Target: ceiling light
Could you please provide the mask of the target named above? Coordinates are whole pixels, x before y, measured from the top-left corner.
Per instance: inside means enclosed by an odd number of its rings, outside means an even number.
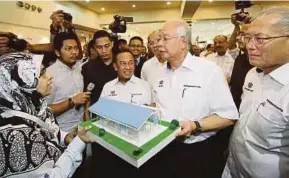
[[[165,3],[168,5],[171,5],[171,2],[169,1]]]
[[[86,0],[84,1],[89,2],[91,0]]]
[[[134,4],[131,6],[134,8],[137,6]]]
[[[103,11],[105,11],[105,8],[103,7],[100,9]]]
[[[214,1],[212,0],[208,0],[209,3],[210,1],[210,3]]]

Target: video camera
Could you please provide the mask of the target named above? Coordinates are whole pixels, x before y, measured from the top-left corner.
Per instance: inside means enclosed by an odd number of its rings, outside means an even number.
[[[114,22],[113,22],[109,25],[109,29],[114,33],[125,33],[127,28],[126,26],[126,22],[127,22],[125,18],[125,17],[117,15],[116,15],[112,18],[114,18]]]
[[[235,14],[236,16],[236,20],[241,22],[248,23],[250,22],[249,13],[244,11],[244,8],[248,8],[252,6],[253,4],[252,5],[251,1],[248,1],[238,0],[239,1],[235,1],[235,9],[237,10],[241,9],[240,12]]]
[[[7,35],[0,35],[3,36],[8,37],[9,40],[8,47],[13,49],[17,51],[24,51],[27,47],[27,41],[23,39],[18,39],[17,36],[11,33]]]

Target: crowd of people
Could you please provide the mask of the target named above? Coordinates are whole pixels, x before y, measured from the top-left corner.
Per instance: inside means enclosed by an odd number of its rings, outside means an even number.
[[[284,7],[276,7],[265,10],[245,23],[236,19],[236,13],[231,18],[234,29],[231,36],[218,35],[213,38],[214,44],[208,44],[204,51],[197,45],[192,45],[190,33],[194,33],[186,22],[180,20],[166,22],[161,29],[156,29],[147,36],[147,53],[143,38],[136,36],[132,37],[127,41],[123,39],[114,41],[110,33],[104,30],[96,31],[92,39],[83,50],[70,20],[64,19],[64,11],[57,11],[52,14],[51,43],[38,45],[28,44],[25,51],[18,51],[9,46],[9,32],[0,32],[0,177],[117,177],[165,177],[178,178],[182,177],[207,178],[289,178],[289,40],[289,9]],[[136,104],[160,108],[162,119],[169,122],[175,119],[180,122],[181,130],[176,134],[176,139],[146,163],[138,169],[128,164],[92,140],[87,134],[90,127],[79,128],[77,124],[90,119],[88,107],[97,102],[100,97]],[[91,150],[92,155],[84,154],[83,150]],[[91,84],[95,85],[91,91],[87,89]],[[83,154],[89,157],[83,161]],[[87,143],[91,143],[91,147],[87,147]]]

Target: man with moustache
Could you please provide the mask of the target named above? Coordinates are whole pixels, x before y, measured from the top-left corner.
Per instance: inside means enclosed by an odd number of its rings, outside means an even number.
[[[165,73],[166,69],[167,61],[164,59],[162,59],[158,51],[158,47],[157,44],[161,37],[160,34],[160,30],[154,30],[148,37],[148,45],[149,51],[152,51],[154,55],[154,57],[153,57],[144,63],[144,64],[141,71],[141,78],[147,81],[150,85],[150,87],[152,87],[158,78],[163,77]]]
[[[234,59],[232,57],[229,53],[228,48],[228,40],[226,36],[222,35],[217,35],[214,39],[214,47],[216,52],[207,56],[207,60],[208,59],[216,63],[222,70],[226,78],[228,83],[230,83],[231,79],[231,76],[234,63]]]
[[[247,177],[262,178],[284,178],[289,176],[289,94],[289,60],[288,56],[289,40],[289,28],[288,24],[289,16],[289,9],[284,7],[277,7],[275,8],[267,9],[263,11],[254,18],[253,18],[247,31],[243,36],[243,40],[248,52],[249,60],[250,64],[254,66],[247,74],[243,88],[242,102],[240,108],[240,119],[236,124],[230,140],[229,151],[229,156],[222,177],[225,178],[243,178]]]
[[[101,96],[107,98],[129,103],[133,103],[143,105],[151,105],[151,92],[149,86],[147,82],[134,76],[135,64],[134,58],[132,53],[128,50],[123,51],[118,53],[115,58],[114,67],[118,74],[117,78],[105,84],[102,91]]]
[[[84,80],[84,89],[86,89],[89,84],[89,83],[93,83],[95,86],[92,91],[91,95],[91,99],[89,103],[85,106],[86,114],[85,118],[86,117],[88,120],[88,113],[87,109],[89,105],[93,104],[98,100],[104,85],[104,84],[113,79],[117,76],[117,74],[113,66],[113,52],[112,54],[113,43],[111,35],[107,32],[103,30],[98,30],[100,31],[95,32],[94,36],[92,40],[92,47],[96,51],[98,58],[95,60],[91,60],[82,66],[82,73]]]
[[[52,87],[51,94],[46,97],[47,102],[56,118],[59,124],[61,130],[66,131],[70,130],[82,121],[83,117],[83,109],[77,110],[76,111],[75,106],[81,105],[85,103],[89,100],[90,96],[90,92],[82,92],[83,88],[83,79],[81,73],[81,63],[77,58],[79,50],[77,42],[77,36],[72,33],[61,32],[56,35],[53,42],[54,49],[56,54],[58,58],[54,64],[47,68],[47,73],[53,77],[52,82]]]

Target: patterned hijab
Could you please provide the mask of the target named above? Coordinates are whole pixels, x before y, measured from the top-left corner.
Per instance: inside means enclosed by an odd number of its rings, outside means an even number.
[[[36,170],[45,162],[52,161],[56,162],[62,152],[62,148],[59,145],[59,128],[55,121],[54,117],[46,102],[37,91],[38,79],[40,75],[42,56],[25,53],[12,53],[0,57],[0,177],[21,174],[19,173],[30,172]],[[24,117],[23,118],[12,114],[6,114],[8,110],[19,111],[36,117],[46,123],[53,132],[46,130],[36,123]]]

